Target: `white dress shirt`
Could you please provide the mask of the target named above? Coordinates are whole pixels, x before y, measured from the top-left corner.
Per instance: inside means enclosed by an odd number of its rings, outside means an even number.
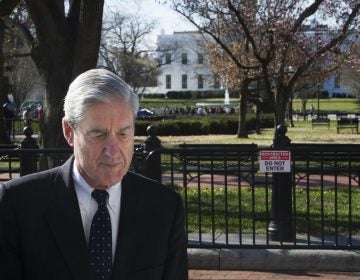
[[[79,204],[82,220],[85,235],[87,243],[89,242],[90,229],[93,217],[96,211],[97,211],[98,205],[94,198],[92,198],[91,194],[94,188],[90,187],[84,179],[80,174],[76,166],[76,162],[74,162],[73,169],[73,174],[75,189],[77,196]],[[109,194],[109,198],[107,204],[110,216],[112,229],[112,259],[114,260],[115,255],[118,230],[120,215],[121,191],[121,181],[107,190]]]

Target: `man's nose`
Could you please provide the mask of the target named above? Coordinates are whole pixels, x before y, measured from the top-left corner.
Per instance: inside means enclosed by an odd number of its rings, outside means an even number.
[[[120,150],[120,146],[119,142],[120,142],[115,135],[110,134],[107,138],[105,142],[105,144],[104,151],[107,156],[115,156],[119,154]]]

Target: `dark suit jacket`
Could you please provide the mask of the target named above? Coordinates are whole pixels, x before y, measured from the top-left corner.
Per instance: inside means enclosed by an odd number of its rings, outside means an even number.
[[[86,242],[78,203],[71,174],[72,170],[73,159],[69,159],[63,166],[10,181],[3,186],[5,190],[0,206],[0,280],[7,280],[12,279],[17,280],[90,280],[94,279],[90,269]],[[112,279],[130,280],[135,279],[160,279],[179,280],[187,279],[187,269],[186,246],[184,228],[184,213],[182,203],[178,193],[156,182],[136,174],[129,172],[123,179],[119,230],[113,270]]]

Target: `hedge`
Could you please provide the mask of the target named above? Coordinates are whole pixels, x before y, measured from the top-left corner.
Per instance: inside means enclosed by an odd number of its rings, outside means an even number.
[[[159,136],[166,136],[197,135],[220,134],[236,134],[238,129],[238,115],[224,115],[216,116],[212,115],[210,116],[200,116],[194,117],[184,116],[173,119],[156,121],[148,120],[138,120],[136,123],[136,127],[135,134],[138,136],[146,136],[146,130],[149,125],[157,126]],[[260,121],[260,128],[269,128],[274,127],[274,117],[269,113],[268,115],[262,115]],[[255,130],[256,126],[256,122],[255,115],[249,113],[246,123],[247,129],[250,131]]]
[[[169,99],[200,99],[219,98],[223,98],[225,93],[223,89],[218,89],[220,90],[212,90],[192,91],[168,91],[165,96]],[[241,93],[237,90],[230,90],[229,93],[229,97],[232,98],[239,98],[240,94]]]
[[[140,97],[146,99],[152,99],[156,98],[163,99],[161,98],[176,99],[203,99],[220,98],[224,98],[224,90],[220,89],[218,90],[213,90],[191,91],[169,91],[165,94],[159,93],[139,94]],[[240,94],[241,93],[237,90],[230,90],[229,93],[229,97],[232,98],[239,98]]]

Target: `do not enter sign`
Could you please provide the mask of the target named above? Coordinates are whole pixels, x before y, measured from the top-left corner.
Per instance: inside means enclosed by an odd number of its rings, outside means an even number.
[[[290,151],[283,151],[265,150],[261,150],[260,153],[259,163],[260,165],[260,171],[265,172],[290,172],[291,170],[291,155]]]

